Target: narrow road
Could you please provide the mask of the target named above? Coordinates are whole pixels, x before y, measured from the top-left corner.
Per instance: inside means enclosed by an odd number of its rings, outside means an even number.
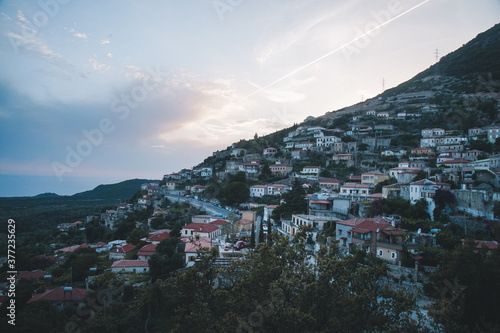
[[[165,194],[165,196],[169,201],[174,202],[188,202],[192,206],[204,210],[209,214],[221,214],[227,217],[228,215],[233,213],[221,207],[214,206],[213,204],[192,198],[188,198],[186,197],[168,194]]]

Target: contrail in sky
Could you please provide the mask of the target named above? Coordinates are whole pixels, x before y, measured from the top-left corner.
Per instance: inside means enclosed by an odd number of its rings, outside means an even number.
[[[320,57],[298,68],[287,74],[267,85],[249,94],[244,98],[248,98],[270,87],[288,77],[293,75],[298,72],[312,65],[333,54],[354,43],[360,39],[388,24],[397,19],[407,14],[417,8],[432,0],[426,0],[400,14],[390,19],[371,29],[363,34],[344,44]]]

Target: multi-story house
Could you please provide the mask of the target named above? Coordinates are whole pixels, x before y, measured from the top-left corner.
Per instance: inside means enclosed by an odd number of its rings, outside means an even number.
[[[344,183],[340,188],[339,196],[350,198],[353,201],[362,201],[366,200],[367,196],[372,193],[372,190],[369,185],[365,184],[351,183]]]
[[[250,187],[250,197],[261,197],[265,195],[267,195],[267,190],[268,186],[266,185],[255,185]]]
[[[372,187],[379,183],[388,179],[389,179],[389,175],[386,174],[379,171],[370,171],[372,172],[367,172],[362,174],[361,177],[361,182],[362,184],[366,184]]]
[[[277,163],[276,164],[269,166],[270,170],[273,175],[277,175],[282,176],[289,174],[292,170],[294,168],[290,166],[285,164]]]

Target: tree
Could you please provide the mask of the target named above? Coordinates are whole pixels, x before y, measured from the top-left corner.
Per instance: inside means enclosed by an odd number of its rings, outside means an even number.
[[[291,190],[283,195],[283,198],[285,202],[275,209],[273,210],[272,217],[275,221],[281,220],[281,217],[286,218],[291,218],[292,214],[296,214],[305,213],[307,210],[307,203],[305,199],[305,191],[299,182],[295,181]]]
[[[160,242],[157,246],[155,254],[153,254],[149,260],[149,273],[153,282],[159,279],[164,279],[169,277],[172,272],[184,266],[184,255],[179,250],[180,238],[176,237],[170,237]]]
[[[252,225],[251,234],[250,246],[251,248],[255,247],[255,224],[253,221]]]
[[[139,229],[135,228],[130,232],[128,237],[127,239],[127,243],[131,244],[136,245],[140,242],[141,239],[148,236],[149,234],[148,232],[142,229]]]
[[[224,199],[226,204],[231,206],[235,206],[239,205],[244,202],[246,202],[249,198],[249,190],[247,185],[243,182],[232,182],[224,188]]]
[[[443,252],[443,260],[432,278],[439,293],[436,298],[430,313],[439,324],[448,332],[488,332],[497,331],[500,327],[500,319],[498,315],[498,295],[500,295],[500,250],[476,249],[475,241],[468,241],[462,246],[457,246],[451,251]]]

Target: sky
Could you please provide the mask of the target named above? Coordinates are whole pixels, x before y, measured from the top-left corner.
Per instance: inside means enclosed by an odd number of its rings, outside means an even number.
[[[215,151],[224,149],[237,141],[267,134],[301,122],[308,116],[319,116],[382,93],[382,80],[387,89],[407,80],[436,62],[436,48],[441,56],[453,51],[500,21],[500,0],[341,0],[226,0],[154,1],[2,0],[0,6],[0,196],[29,196],[47,192],[69,195],[106,184],[133,178],[161,179],[163,175],[195,166]]]

